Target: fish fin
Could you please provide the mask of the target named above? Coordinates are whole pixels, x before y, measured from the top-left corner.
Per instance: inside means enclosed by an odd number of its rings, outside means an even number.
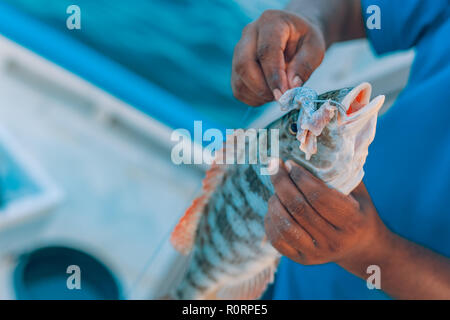
[[[187,255],[191,250],[195,240],[195,236],[198,224],[206,206],[213,192],[221,182],[225,173],[226,169],[224,165],[219,165],[214,162],[206,173],[206,176],[203,181],[202,194],[194,199],[190,207],[189,207],[181,218],[171,234],[171,242],[174,248],[182,254]]]
[[[218,299],[231,300],[254,300],[260,298],[266,290],[268,285],[273,282],[275,273],[279,260],[277,258],[274,262],[256,274],[252,274],[251,276],[244,280],[238,283],[231,284],[223,287],[218,290],[216,295]]]

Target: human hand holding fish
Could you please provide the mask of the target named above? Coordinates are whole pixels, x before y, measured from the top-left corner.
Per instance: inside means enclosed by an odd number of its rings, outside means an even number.
[[[273,278],[281,254],[267,241],[264,228],[264,218],[267,212],[269,199],[275,190],[268,175],[259,174],[259,164],[223,164],[219,156],[224,153],[219,151],[217,160],[208,171],[203,182],[202,192],[192,203],[173,231],[170,241],[181,254],[190,255],[188,268],[180,283],[172,291],[173,296],[180,299],[204,299],[213,296],[224,299],[254,299],[259,298]],[[268,142],[268,156],[294,160],[312,172],[329,186],[345,194],[349,194],[360,182],[364,174],[363,167],[369,146],[375,134],[376,116],[384,101],[384,95],[371,99],[371,84],[363,83],[353,88],[344,88],[317,95],[314,90],[304,87],[294,88],[285,92],[279,100],[280,105],[287,113],[267,126],[270,131],[275,130],[280,138],[278,147]],[[237,158],[246,153],[247,144],[235,149],[234,138],[226,142],[224,149],[232,148]]]
[[[359,184],[350,195],[345,195],[337,190],[330,188],[322,181],[300,166],[291,161],[277,164],[279,169],[271,178],[276,193],[269,199],[268,213],[265,218],[265,225],[266,233],[273,246],[282,254],[301,264],[308,265],[321,264],[331,262],[348,264],[365,262],[368,255],[378,254],[383,251],[388,244],[389,231],[380,219],[368,193],[363,183]]]
[[[276,193],[269,199],[268,212],[265,218],[265,226],[266,234],[272,245],[282,254],[303,265],[313,265],[333,262],[364,280],[369,277],[368,267],[375,265],[380,269],[381,289],[393,297],[403,299],[450,299],[450,263],[449,259],[404,238],[389,230],[381,220],[366,188],[362,181],[348,196],[328,186],[305,169],[291,161],[285,163],[276,163],[277,171],[271,178]]]

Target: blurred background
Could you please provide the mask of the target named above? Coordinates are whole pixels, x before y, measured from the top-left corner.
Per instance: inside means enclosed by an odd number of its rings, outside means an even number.
[[[260,0],[0,0],[0,299],[82,298],[103,299],[152,299],[164,295],[180,273],[183,261],[168,244],[168,234],[199,190],[205,167],[192,165],[176,166],[171,162],[170,153],[173,143],[169,138],[173,129],[184,128],[192,131],[194,120],[203,120],[204,126],[221,128],[260,127],[276,118],[280,108],[274,103],[253,109],[234,99],[230,87],[232,53],[245,25],[255,19],[266,9],[281,9],[288,1]],[[365,40],[333,45],[321,66],[306,85],[322,92],[367,81],[373,85],[374,94],[386,94],[387,100],[383,112],[390,106],[407,81],[413,51],[376,58]],[[83,290],[67,290],[66,279],[71,275],[65,272],[69,265],[80,265]],[[81,30],[69,30],[66,25],[67,7],[74,4],[81,8]]]

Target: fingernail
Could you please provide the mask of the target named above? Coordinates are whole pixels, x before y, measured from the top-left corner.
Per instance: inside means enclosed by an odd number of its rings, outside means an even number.
[[[271,158],[269,161],[268,167],[267,169],[269,173],[270,174],[272,175],[277,173],[278,171],[279,160],[276,158]]]
[[[275,100],[279,100],[281,98],[282,94],[280,90],[279,89],[275,89],[274,88],[273,93]]]
[[[292,165],[291,160],[288,160],[285,164],[285,166],[288,172],[291,172],[292,169]]]
[[[303,82],[299,76],[298,75],[294,77],[293,81],[293,85],[296,87],[298,87],[302,85],[303,83]]]

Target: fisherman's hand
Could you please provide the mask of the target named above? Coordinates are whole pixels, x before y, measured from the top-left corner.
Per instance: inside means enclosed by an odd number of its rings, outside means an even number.
[[[282,254],[301,264],[309,265],[333,262],[343,265],[354,265],[368,260],[371,252],[386,252],[390,231],[385,227],[380,218],[363,183],[358,186],[351,194],[347,196],[329,187],[302,167],[288,160],[285,165],[280,162],[278,172],[270,177],[276,193],[271,197],[265,223],[266,233],[273,246]]]
[[[268,10],[263,13],[260,18],[246,26],[242,32],[242,36],[235,48],[232,66],[232,87],[235,97],[245,103],[254,106],[261,105],[274,99],[278,100],[282,93],[291,88],[300,86],[309,78],[311,74],[322,62],[326,48],[324,37],[317,24],[298,15],[280,10]]]

